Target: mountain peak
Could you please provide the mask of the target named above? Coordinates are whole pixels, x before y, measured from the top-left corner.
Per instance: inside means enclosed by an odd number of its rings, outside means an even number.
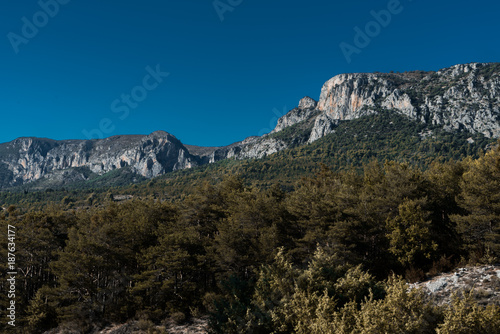
[[[433,127],[438,126],[448,131],[466,131],[472,134],[479,133],[487,137],[500,138],[500,63],[470,63],[451,67],[435,72],[416,71],[400,73],[355,73],[338,75],[324,83],[318,103],[308,95],[301,99],[298,106],[279,118],[275,129],[262,137],[250,137],[245,140],[223,147],[213,148],[186,147],[173,135],[164,131],[155,131],[148,135],[120,135],[103,139],[54,141],[49,139],[29,137],[19,138],[9,143],[0,144],[0,188],[22,184],[43,178],[58,170],[85,167],[97,176],[126,166],[133,172],[149,178],[173,171],[227,159],[260,158],[285,149],[313,142],[335,131],[341,122],[385,111],[391,111],[407,117],[411,121],[419,122]]]
[[[438,70],[437,73],[441,75],[450,75],[455,76],[466,73],[473,72],[473,71],[486,65],[489,65],[486,63],[476,63],[472,62],[474,63],[460,64],[459,64],[449,67]]]
[[[165,131],[161,130],[158,130],[153,132],[148,136],[155,137],[176,137],[171,134]]]
[[[316,108],[317,104],[317,101],[313,99],[308,96],[306,96],[300,100],[299,105],[299,109],[312,109]]]

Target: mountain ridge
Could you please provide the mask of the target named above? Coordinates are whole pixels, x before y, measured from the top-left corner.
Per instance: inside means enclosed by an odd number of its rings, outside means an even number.
[[[417,71],[401,73],[362,73],[340,74],[327,81],[322,87],[319,102],[307,96],[300,100],[298,106],[279,119],[275,128],[269,133],[262,136],[251,136],[241,141],[220,147],[204,147],[184,144],[172,134],[164,131],[156,131],[148,135],[119,135],[103,139],[83,140],[54,140],[46,138],[22,137],[0,145],[0,189],[22,185],[44,178],[52,178],[58,171],[79,168],[87,168],[94,174],[101,175],[126,167],[139,176],[151,178],[181,169],[189,168],[217,162],[226,159],[259,159],[286,149],[312,143],[335,131],[340,121],[351,120],[389,110],[405,116],[411,120],[431,126],[439,126],[448,131],[466,131],[472,134],[481,134],[488,138],[500,138],[500,63],[472,63],[457,65],[434,72]],[[88,175],[81,173],[74,176],[78,179],[85,179]]]

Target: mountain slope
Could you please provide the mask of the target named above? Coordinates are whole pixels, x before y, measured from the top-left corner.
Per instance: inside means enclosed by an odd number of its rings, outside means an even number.
[[[340,121],[357,119],[361,117],[390,110],[430,127],[437,126],[449,131],[458,131],[465,130],[473,134],[479,133],[489,138],[500,138],[500,63],[472,63],[463,65],[458,65],[436,72],[376,73],[341,74],[329,80],[323,85],[319,101],[306,97],[300,101],[299,106],[280,118],[276,127],[271,133],[260,137],[251,137],[242,142],[214,151],[210,157],[210,163],[227,158],[245,159],[250,158],[259,158],[292,147],[313,142],[335,131]],[[290,134],[286,136],[275,135],[299,123],[303,124],[298,134]]]
[[[375,159],[381,162],[388,160],[403,162],[426,169],[434,162],[444,162],[451,159],[458,160],[468,156],[476,158],[496,141],[481,134],[471,134],[467,131],[453,132],[446,131],[438,126],[429,127],[425,124],[410,120],[405,116],[392,112],[387,111],[376,114],[369,115],[350,121],[340,121],[334,132],[310,144],[287,149],[259,159],[227,159],[214,163],[168,173],[149,180],[132,172],[129,168],[118,169],[100,176],[92,176],[85,180],[76,181],[70,184],[54,184],[52,179],[41,179],[17,188],[26,192],[0,192],[0,203],[9,204],[25,204],[30,206],[36,203],[61,202],[67,195],[77,205],[87,205],[89,196],[101,204],[110,193],[114,195],[132,195],[137,198],[153,196],[163,199],[178,199],[197,191],[198,187],[206,183],[214,183],[230,175],[237,175],[244,179],[245,183],[261,188],[267,188],[277,183],[291,190],[302,177],[312,176],[321,169],[321,163],[336,171],[352,167],[361,168],[363,164]],[[299,133],[303,127],[307,127],[307,121],[303,121],[275,134],[288,139],[290,133]],[[48,189],[43,192],[35,191],[39,189]]]
[[[496,139],[488,138],[481,134],[472,134],[466,131],[456,132],[445,131],[440,126],[431,126],[410,120],[405,116],[392,112],[386,111],[349,121],[340,121],[332,133],[308,145],[296,146],[259,159],[227,159],[214,164],[206,165],[186,170],[180,170],[155,178],[147,189],[141,187],[134,189],[127,187],[120,191],[145,195],[149,192],[165,193],[170,197],[177,197],[188,193],[204,182],[211,182],[230,174],[239,175],[249,183],[264,188],[278,182],[287,187],[291,187],[304,176],[312,176],[321,169],[321,163],[334,170],[340,170],[352,167],[358,168],[372,160],[384,161],[389,160],[404,162],[426,169],[434,162],[442,162],[462,159],[468,156],[475,158],[494,144]],[[289,133],[298,133],[305,124],[301,122],[275,135],[287,138]]]
[[[281,151],[313,143],[328,135],[340,131],[341,123],[372,115],[380,115],[392,110],[392,117],[397,114],[407,119],[425,136],[433,131],[456,133],[467,132],[469,137],[479,135],[485,138],[500,138],[500,63],[458,65],[435,72],[377,73],[341,74],[329,80],[323,85],[318,103],[310,97],[303,98],[298,106],[279,119],[276,127],[271,133],[258,137],[250,137],[242,141],[223,147],[206,148],[183,144],[172,135],[160,130],[149,135],[117,136],[99,140],[71,140],[59,141],[35,138],[20,138],[8,143],[0,144],[0,188],[18,186],[40,180],[39,187],[72,184],[89,180],[104,179],[98,177],[110,172],[123,169],[123,172],[114,172],[122,182],[135,179],[130,174],[151,178],[178,170],[214,163],[228,159],[261,159]],[[360,138],[364,135],[375,141],[380,140],[363,130],[356,134]],[[333,156],[346,145],[348,141],[329,152]],[[467,150],[467,142],[462,140],[460,144]]]
[[[149,178],[179,169],[188,168],[198,165],[198,158],[191,155],[178,139],[164,131],[158,131],[146,136],[133,135],[129,136],[116,136],[100,140],[71,140],[57,141],[48,139],[32,138],[20,138],[8,143],[0,144],[0,157],[1,165],[0,182],[2,187],[19,185],[45,178],[57,178],[60,170],[68,170],[75,181],[88,179],[92,174],[100,175],[129,166],[134,173]],[[77,171],[76,168],[83,168],[88,172]]]

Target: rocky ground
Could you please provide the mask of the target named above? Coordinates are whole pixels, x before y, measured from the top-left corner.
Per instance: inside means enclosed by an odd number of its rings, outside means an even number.
[[[433,277],[423,282],[411,284],[411,288],[422,288],[425,293],[433,300],[440,305],[449,303],[453,295],[458,293],[459,295],[463,292],[469,293],[471,290],[473,295],[478,302],[483,305],[490,304],[495,304],[500,305],[500,266],[479,266],[477,267],[470,267],[458,268],[449,273],[444,273]]]
[[[134,322],[122,325],[118,325],[110,327],[95,334],[168,334],[207,334],[207,323],[206,319],[194,319],[192,322],[180,325],[173,322],[167,323],[161,326],[152,326],[148,323]]]
[[[157,326],[149,321],[134,321],[124,324],[117,324],[109,326],[101,330],[92,331],[93,334],[207,334],[208,321],[205,317],[200,319],[194,319],[191,321],[184,324],[177,324],[172,321],[168,321],[161,325]],[[62,328],[57,329],[46,332],[43,334],[80,334],[81,331]]]

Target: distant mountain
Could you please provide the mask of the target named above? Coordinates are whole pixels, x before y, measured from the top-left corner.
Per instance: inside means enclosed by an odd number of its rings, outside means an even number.
[[[116,136],[100,140],[66,140],[58,141],[41,138],[19,138],[11,142],[0,145],[0,186],[4,187],[20,185],[44,178],[57,178],[61,170],[69,171],[62,177],[74,181],[84,180],[93,174],[101,175],[117,169],[128,167],[136,174],[149,178],[179,169],[190,168],[199,164],[199,158],[191,155],[178,139],[164,131],[158,131],[146,136],[140,135]]]
[[[212,148],[184,145],[173,135],[160,131],[147,135],[116,136],[100,140],[67,140],[59,141],[37,138],[20,138],[8,143],[0,144],[0,188],[7,188],[34,182],[44,186],[69,184],[94,179],[99,176],[119,170],[130,174],[127,180],[133,180],[130,175],[136,175],[138,179],[151,178],[174,171],[213,163],[227,159],[243,159],[262,158],[283,150],[310,144],[337,131],[340,123],[388,111],[401,115],[418,125],[424,139],[437,128],[452,132],[464,132],[489,138],[500,138],[500,63],[472,63],[464,65],[458,65],[435,72],[425,72],[341,74],[327,81],[322,88],[319,102],[307,96],[301,100],[298,106],[279,119],[276,128],[268,134],[258,137],[250,137],[242,141],[224,147]]]

